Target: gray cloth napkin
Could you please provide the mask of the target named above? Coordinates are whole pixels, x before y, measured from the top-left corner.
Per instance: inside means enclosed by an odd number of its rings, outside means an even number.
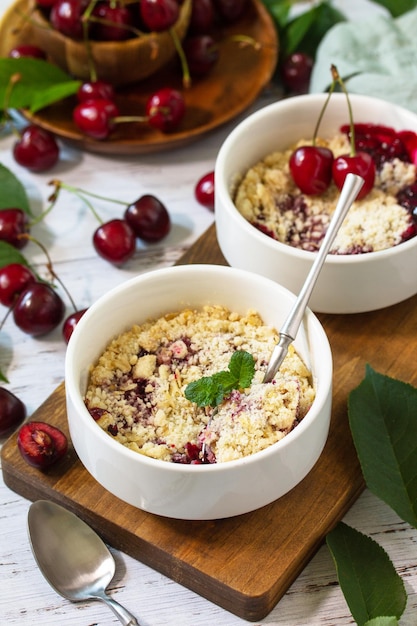
[[[395,103],[417,113],[417,8],[395,19],[379,15],[363,21],[344,22],[336,25],[328,31],[319,46],[310,86],[310,94],[326,91],[331,83],[330,64],[335,65],[344,81],[349,92],[373,96]]]

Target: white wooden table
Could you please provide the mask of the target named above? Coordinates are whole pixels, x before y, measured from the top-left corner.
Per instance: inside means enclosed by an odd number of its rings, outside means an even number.
[[[98,258],[92,246],[91,235],[97,224],[89,210],[73,195],[63,192],[57,206],[42,224],[33,229],[33,234],[47,246],[57,272],[71,293],[79,308],[86,307],[110,288],[139,273],[173,264],[213,221],[213,214],[196,203],[193,194],[194,185],[200,176],[213,169],[217,151],[234,122],[185,148],[156,155],[114,158],[88,154],[63,146],[60,163],[51,173],[33,175],[18,166],[11,155],[13,136],[0,136],[0,162],[11,170],[23,181],[35,208],[45,203],[51,189],[47,183],[52,177],[98,193],[130,202],[144,193],[154,193],[165,202],[172,216],[173,228],[168,238],[159,244],[138,246],[134,259],[122,269],[117,269]],[[29,502],[7,488],[0,476],[0,624],[23,626],[31,624],[79,626],[117,624],[117,619],[102,603],[71,604],[56,594],[48,585],[37,568],[28,543],[26,521]],[[117,573],[110,587],[111,594],[133,612],[142,626],[209,626],[236,626],[249,623],[227,612],[123,553],[113,551],[117,565]],[[48,397],[63,379],[65,347],[58,330],[40,339],[33,339],[19,331],[10,317],[0,335],[0,368],[7,373],[10,383],[8,387],[25,402],[29,415]],[[262,621],[263,626],[277,624],[284,626],[341,626],[354,623],[337,582],[336,574],[329,551],[323,546],[269,616]],[[385,548],[405,583],[409,599],[406,611],[401,621],[402,626],[417,626],[417,531],[401,521],[387,506],[365,491],[343,520],[348,524],[371,536]],[[43,254],[33,243],[24,252],[41,273],[45,272]],[[120,215],[119,207],[96,201],[96,206],[104,219]],[[274,96],[270,93],[262,96],[253,108],[267,104]],[[9,0],[0,0],[0,15],[9,4]]]

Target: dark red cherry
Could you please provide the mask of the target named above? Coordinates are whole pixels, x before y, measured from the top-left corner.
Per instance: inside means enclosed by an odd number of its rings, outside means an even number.
[[[363,152],[357,152],[354,156],[348,155],[342,155],[334,159],[332,170],[333,179],[337,187],[341,190],[343,186],[346,177],[348,173],[352,173],[362,177],[364,179],[364,183],[357,197],[358,200],[363,198],[374,188],[375,174],[375,164],[370,154]]]
[[[65,306],[59,294],[49,285],[45,283],[37,282],[32,284],[20,294],[13,308],[13,316],[15,324],[24,332],[35,337],[48,333],[61,323],[65,312]]]
[[[5,388],[0,386],[0,438],[4,438],[13,432],[24,420],[26,416],[26,408],[23,402],[14,394]]]
[[[29,223],[26,213],[21,209],[17,208],[1,209],[0,212],[0,241],[5,241],[17,249],[21,249],[28,243],[28,239],[20,236],[29,232]]]
[[[67,317],[64,321],[62,331],[65,342],[68,343],[73,332],[76,326],[81,318],[88,309],[83,309],[74,312]]]
[[[240,19],[244,12],[246,7],[247,0],[214,0],[214,4],[223,20],[230,23],[233,23]]]
[[[84,36],[84,29],[82,19],[83,14],[88,5],[88,0],[56,0],[52,6],[50,16],[50,21],[54,29],[66,36],[73,39],[82,39]]]
[[[307,195],[317,195],[323,193],[330,185],[332,178],[333,153],[327,148],[316,146],[303,146],[298,148],[292,153],[289,163],[290,172],[294,182],[301,191]]]
[[[171,222],[169,214],[166,208],[160,200],[152,195],[148,194],[143,196],[128,206],[125,212],[124,217],[131,227],[137,237],[147,242],[153,243],[161,240],[169,233],[171,226]]]
[[[175,24],[179,16],[179,5],[177,0],[140,0],[140,15],[145,26],[151,31],[160,32],[168,29]]]
[[[0,268],[0,303],[7,307],[11,307],[19,295],[32,283],[36,282],[36,278],[32,271],[25,265],[18,263],[12,263]]]
[[[136,238],[131,226],[125,220],[119,219],[114,219],[99,226],[96,230],[93,236],[93,244],[98,254],[106,260],[116,265],[121,265],[128,261],[133,256],[136,246]]]
[[[132,11],[129,4],[125,5],[116,3],[99,2],[95,7],[93,11],[93,16],[98,18],[103,22],[94,22],[93,31],[94,38],[103,41],[122,41],[127,39],[132,36],[132,28],[134,21]]]
[[[115,119],[119,115],[119,111],[116,105],[113,101],[104,99],[97,99],[79,103],[73,111],[73,118],[74,122],[81,131],[92,138],[99,140],[104,140],[109,136],[116,126]]]
[[[215,191],[214,182],[214,170],[204,175],[197,183],[195,187],[195,196],[198,202],[211,210],[214,210]]]
[[[24,424],[19,431],[17,441],[18,448],[22,456],[28,464],[39,469],[46,469],[50,467],[66,455],[68,448],[68,441],[66,435],[58,428],[44,422],[31,421]]]
[[[281,79],[287,91],[300,94],[308,92],[313,65],[313,59],[307,54],[300,52],[296,52],[287,56],[283,61],[280,67],[280,71]]]
[[[113,85],[103,80],[96,80],[94,81],[86,81],[81,84],[77,92],[77,98],[80,103],[100,99],[114,101],[115,93]]]
[[[34,172],[42,172],[51,169],[57,162],[59,158],[59,147],[53,134],[46,130],[32,124],[26,127],[22,132],[19,139],[15,144],[13,150],[13,156],[18,164]]]
[[[194,34],[203,34],[208,32],[213,27],[215,19],[215,12],[213,0],[198,0],[197,2],[193,1],[192,8],[189,29],[190,32]]]
[[[219,57],[219,47],[215,40],[209,35],[196,35],[186,39],[183,44],[184,51],[187,61],[190,73],[193,77],[202,76],[208,73],[217,62]]]
[[[17,46],[16,46],[10,50],[8,56],[11,58],[27,58],[46,59],[46,54],[44,50],[37,46],[28,44],[22,44]]]
[[[167,87],[165,87],[151,95],[146,104],[146,113],[150,125],[163,132],[168,132],[175,129],[179,124],[183,118],[185,113],[185,103],[182,94],[177,90]]]

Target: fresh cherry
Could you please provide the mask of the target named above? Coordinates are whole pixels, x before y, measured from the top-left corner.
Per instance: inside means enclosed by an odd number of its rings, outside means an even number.
[[[97,253],[103,258],[116,265],[121,265],[128,261],[133,256],[136,246],[136,238],[131,226],[125,220],[119,219],[114,219],[99,226],[94,233],[93,238],[93,244]]]
[[[18,263],[12,263],[0,268],[0,303],[5,306],[11,307],[19,295],[30,285],[36,281],[36,278],[32,271],[25,265]]]
[[[185,114],[185,104],[183,96],[178,90],[168,87],[164,87],[151,95],[146,104],[146,113],[150,125],[163,132],[168,132],[174,129],[178,126]]]
[[[76,326],[81,318],[88,309],[83,309],[74,312],[67,317],[64,321],[62,331],[65,342],[68,343],[73,332]]]
[[[73,111],[73,118],[74,122],[81,131],[91,137],[98,140],[106,139],[114,129],[116,125],[115,119],[119,114],[118,108],[112,100],[104,99],[95,99],[79,103]]]
[[[92,15],[101,21],[94,22],[93,31],[94,38],[103,41],[122,41],[128,39],[132,33],[131,29],[134,22],[132,11],[129,5],[115,3],[99,2],[93,10]]]
[[[307,54],[300,52],[294,52],[286,57],[281,64],[280,71],[281,79],[286,89],[290,92],[297,93],[299,94],[308,92],[313,65],[313,59]]]
[[[32,421],[24,424],[19,430],[17,441],[18,448],[22,456],[28,464],[39,469],[46,469],[50,467],[66,455],[68,448],[68,440],[64,433],[59,429],[44,422]]]
[[[51,7],[50,17],[50,21],[54,29],[58,31],[62,34],[70,38],[78,40],[83,38],[84,34],[84,29],[82,19],[83,14],[88,5],[88,0],[56,0]]]
[[[29,230],[29,225],[26,213],[19,208],[0,209],[0,241],[4,241],[18,249],[22,249],[27,243],[27,238],[20,236],[30,231]]]
[[[215,12],[213,0],[198,0],[197,2],[193,2],[192,7],[189,29],[190,32],[194,34],[201,34],[206,33],[211,29],[214,24],[215,18]]]
[[[42,172],[51,169],[57,162],[59,158],[59,147],[53,134],[35,125],[31,124],[24,129],[21,134],[19,139],[15,144],[13,148],[13,156],[18,164],[34,172]]]
[[[16,46],[10,50],[8,56],[11,58],[27,58],[46,59],[46,52],[37,46],[28,44],[22,44],[17,46]]]
[[[313,145],[311,146],[301,146],[294,151],[291,156],[289,162],[290,172],[293,179],[298,188],[304,193],[308,195],[317,195],[323,193],[329,186],[332,179],[332,167],[334,159],[332,151],[327,148]]]
[[[159,241],[165,237],[169,232],[171,227],[171,222],[169,214],[166,208],[160,200],[152,195],[148,194],[143,196],[128,206],[125,212],[124,217],[138,238],[151,243]]]
[[[195,196],[198,202],[202,205],[210,209],[210,210],[214,210],[214,193],[215,189],[214,184],[214,171],[211,171],[200,178],[195,187]]]
[[[342,189],[345,179],[348,173],[356,174],[360,176],[364,179],[364,183],[357,197],[358,200],[364,198],[372,189],[374,185],[376,167],[371,155],[365,152],[358,152],[353,155],[342,155],[333,160],[332,171],[333,179],[338,189]]]
[[[179,16],[179,5],[177,0],[140,0],[140,13],[143,23],[150,31],[159,32],[167,30],[175,24]]]
[[[246,7],[247,0],[215,0],[215,5],[222,19],[229,23],[233,23],[240,19],[244,12]]]
[[[81,84],[77,92],[77,98],[80,103],[84,102],[88,102],[92,100],[107,100],[114,101],[115,93],[113,85],[103,80],[97,80],[93,81],[86,81]]]
[[[15,324],[24,332],[35,337],[48,333],[61,323],[65,312],[65,306],[60,296],[50,285],[40,282],[36,282],[31,284],[20,294],[13,307],[13,315]]]
[[[202,76],[208,73],[217,62],[219,57],[219,47],[211,35],[197,35],[187,38],[183,45],[184,52],[187,60],[189,71],[192,76]]]
[[[10,434],[23,422],[26,417],[26,408],[23,402],[12,393],[4,387],[0,387],[0,438],[4,438]]]

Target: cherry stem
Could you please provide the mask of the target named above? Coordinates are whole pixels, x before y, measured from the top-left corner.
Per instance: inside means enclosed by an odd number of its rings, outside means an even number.
[[[12,306],[10,306],[0,324],[0,331],[3,329],[4,325],[5,324],[8,317],[11,313],[13,311],[14,305],[13,303]],[[4,382],[8,382],[6,378]],[[0,379],[1,381],[1,377],[0,375]]]
[[[353,113],[349,96],[348,92],[344,83],[338,72],[337,68],[333,65],[331,65],[331,70],[334,84],[337,82],[340,86],[342,90],[346,97],[349,115],[350,129],[350,146],[351,150],[350,152],[350,156],[355,156],[356,152],[355,143],[355,131],[353,119]]]
[[[93,59],[91,44],[88,33],[89,24],[89,20],[98,0],[91,0],[91,1],[83,14],[82,18],[83,38],[86,49],[90,80],[93,82],[97,82],[97,73],[95,65]]]
[[[191,78],[188,64],[184,50],[180,40],[174,28],[170,28],[169,31],[171,36],[173,40],[174,45],[180,60],[182,72],[182,80],[184,88],[189,88],[191,85]]]
[[[324,104],[322,108],[315,127],[313,135],[312,145],[315,146],[316,141],[320,125],[324,115],[326,109],[333,92],[335,88],[335,80],[333,80],[328,92],[328,95]]]
[[[60,278],[56,273],[53,267],[52,261],[46,248],[41,242],[26,232],[19,235],[19,238],[26,239],[34,243],[39,246],[45,255],[47,260],[46,266],[53,279],[57,281],[60,285],[66,294],[75,312],[77,309],[75,303],[70,293],[63,282]]]
[[[240,34],[236,35],[232,35],[230,38],[231,41],[241,44],[241,47],[245,47],[249,46],[255,49],[256,50],[260,50],[262,46],[261,45],[260,43],[251,37],[246,35]]]

